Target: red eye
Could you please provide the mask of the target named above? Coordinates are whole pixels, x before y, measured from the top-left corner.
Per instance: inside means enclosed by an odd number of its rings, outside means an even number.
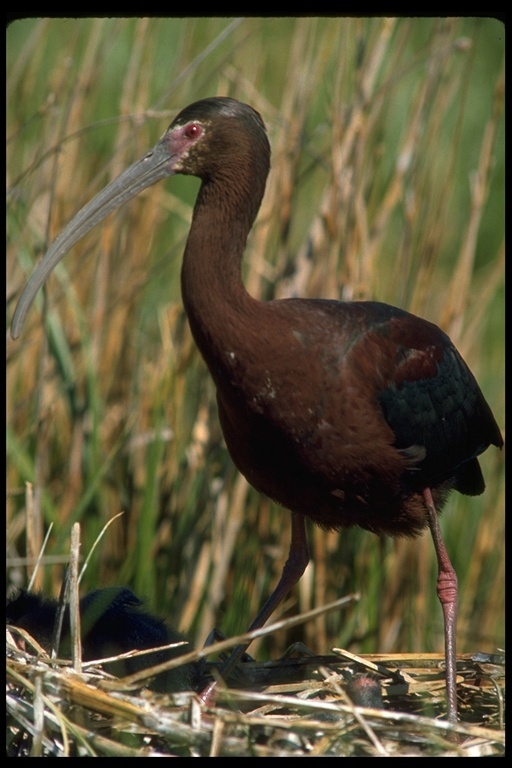
[[[191,123],[186,126],[185,127],[183,132],[186,137],[190,139],[197,138],[201,134],[202,130],[201,126],[197,123]]]

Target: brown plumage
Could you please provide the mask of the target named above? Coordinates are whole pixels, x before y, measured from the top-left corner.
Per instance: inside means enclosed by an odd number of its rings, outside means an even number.
[[[114,209],[152,183],[176,173],[198,176],[202,180],[183,260],[182,294],[192,333],[216,385],[220,422],[233,462],[254,487],[292,511],[292,538],[289,557],[278,585],[250,628],[260,627],[304,571],[309,558],[305,527],[305,517],[330,530],[358,525],[370,531],[413,536],[430,526],[439,562],[438,591],[445,617],[449,718],[456,720],[455,657],[456,578],[440,536],[435,507],[440,509],[451,489],[470,495],[482,493],[484,484],[477,457],[491,444],[502,446],[501,433],[476,381],[448,337],[434,325],[397,308],[373,302],[346,303],[316,299],[295,299],[259,302],[246,293],[241,276],[241,262],[246,239],[260,205],[270,164],[270,149],[262,119],[251,107],[229,98],[210,98],[190,105],[178,115],[157,145],[82,209],[55,242],[25,289],[13,319],[13,335],[17,336],[34,295],[53,268],[78,239]]]

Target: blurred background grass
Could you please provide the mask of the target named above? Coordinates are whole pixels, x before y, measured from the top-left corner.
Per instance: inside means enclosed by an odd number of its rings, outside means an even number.
[[[7,29],[7,322],[32,267],[71,216],[112,178],[154,144],[176,113],[190,102],[210,95],[230,95],[258,108],[268,127],[274,155],[266,195],[246,252],[244,272],[249,292],[264,299],[289,295],[376,299],[398,305],[436,322],[449,333],[477,377],[500,425],[504,425],[504,27],[497,20],[481,18],[127,19],[26,19]],[[289,543],[288,513],[250,489],[232,465],[220,434],[212,382],[192,341],[180,299],[179,272],[198,180],[178,176],[143,193],[79,243],[48,282],[46,302],[40,295],[19,340],[7,342],[7,538],[8,584],[25,585],[33,569],[25,558],[37,552],[50,523],[54,524],[35,586],[58,595],[73,520],[82,522],[82,551],[87,554],[104,523],[122,510],[96,550],[82,582],[83,590],[119,583],[129,585],[200,646],[213,625],[232,635],[244,630],[277,580]],[[332,534],[310,527],[313,562],[281,611],[295,613],[360,590],[361,603],[265,641],[266,647],[250,651],[275,657],[293,640],[302,640],[320,654],[336,643],[354,652],[442,651],[442,618],[435,591],[436,566],[431,537],[394,541],[356,530]],[[452,495],[441,524],[460,583],[459,651],[493,650],[504,643],[504,474],[502,454],[492,448],[481,458],[488,490],[474,500]]]

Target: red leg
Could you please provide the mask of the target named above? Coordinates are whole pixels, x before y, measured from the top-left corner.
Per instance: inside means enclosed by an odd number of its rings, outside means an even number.
[[[285,564],[278,584],[247,631],[252,631],[263,626],[281,602],[300,579],[309,563],[310,558],[306,532],[305,517],[292,512],[292,522],[291,539],[288,558]]]
[[[305,517],[292,512],[292,522],[291,539],[288,557],[286,561],[278,584],[248,629],[248,632],[261,628],[293,587],[298,582],[305,570],[310,558],[307,539]],[[222,675],[226,675],[240,659],[249,644],[235,647],[222,670]],[[205,703],[209,701],[214,691],[216,683],[211,683],[200,696]]]
[[[457,719],[456,663],[456,633],[458,588],[457,577],[449,558],[441,533],[435,508],[430,489],[426,488],[423,494],[427,508],[429,525],[436,552],[438,564],[437,593],[442,606],[444,618],[446,679],[448,714],[449,721],[456,723]]]

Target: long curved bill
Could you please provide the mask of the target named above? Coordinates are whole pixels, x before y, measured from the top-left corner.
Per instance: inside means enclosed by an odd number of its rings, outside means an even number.
[[[11,337],[15,340],[19,335],[28,312],[37,293],[55,267],[71,248],[88,232],[112,212],[144,189],[175,172],[173,165],[174,155],[164,137],[146,155],[129,167],[99,193],[77,213],[55,240],[27,283],[16,307],[11,326]]]

